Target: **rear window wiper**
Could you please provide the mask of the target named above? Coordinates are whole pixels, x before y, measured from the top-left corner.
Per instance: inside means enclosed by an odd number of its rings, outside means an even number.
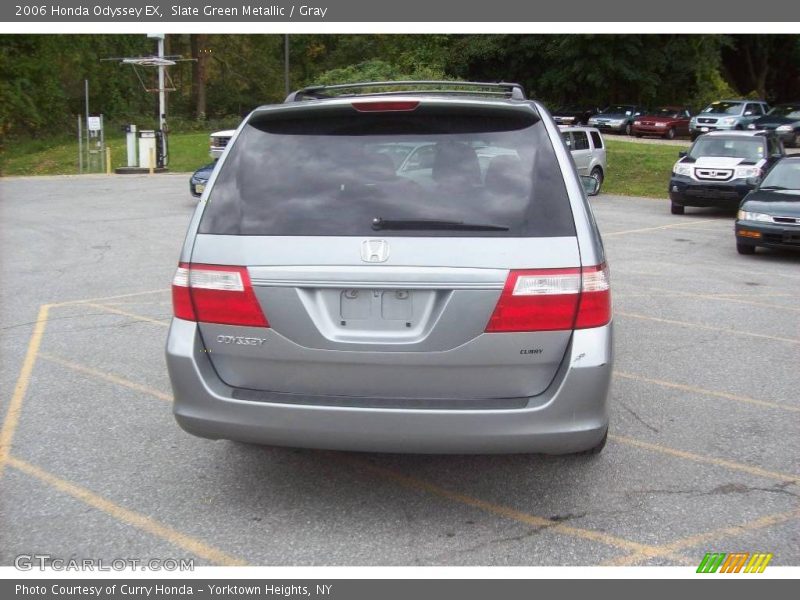
[[[379,217],[372,219],[372,230],[461,230],[484,231],[508,231],[509,227],[491,224],[481,224],[467,223],[460,221],[429,219],[386,219]]]

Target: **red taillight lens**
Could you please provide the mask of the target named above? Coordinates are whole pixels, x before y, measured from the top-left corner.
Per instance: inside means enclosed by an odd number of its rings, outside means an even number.
[[[270,327],[256,298],[246,267],[181,263],[174,277],[172,289],[174,316],[182,319],[202,322],[243,326]]]
[[[504,289],[486,328],[486,332],[516,332],[561,330],[596,327],[610,322],[610,294],[607,268],[602,265],[598,267],[558,269],[526,270],[510,271]]]
[[[598,327],[605,325],[611,321],[611,300],[609,271],[607,265],[603,264],[598,266],[582,268],[582,293],[575,325],[575,329],[584,329]]]
[[[419,105],[419,101],[399,101],[369,101],[353,102],[352,105],[354,109],[360,112],[383,112],[414,111]]]

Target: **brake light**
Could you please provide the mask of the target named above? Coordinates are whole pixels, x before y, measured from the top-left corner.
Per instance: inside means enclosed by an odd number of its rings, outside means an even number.
[[[486,328],[487,333],[561,330],[597,327],[607,324],[611,317],[611,307],[608,271],[605,265],[582,268],[527,270],[514,270],[509,273],[504,289]]]
[[[201,322],[254,327],[270,327],[257,301],[246,267],[180,263],[173,280],[172,289],[174,316],[181,319]]]
[[[360,112],[385,112],[414,111],[419,105],[419,101],[408,101],[402,100],[400,101],[369,101],[353,102],[352,105],[354,109]]]

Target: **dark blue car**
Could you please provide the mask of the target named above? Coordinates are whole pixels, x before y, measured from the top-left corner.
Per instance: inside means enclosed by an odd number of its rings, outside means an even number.
[[[216,164],[216,161],[203,166],[194,172],[190,179],[190,192],[193,197],[200,197]]]

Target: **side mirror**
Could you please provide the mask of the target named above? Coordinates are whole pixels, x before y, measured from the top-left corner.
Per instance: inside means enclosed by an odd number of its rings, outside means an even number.
[[[594,196],[598,194],[600,189],[600,184],[598,180],[593,177],[589,176],[580,176],[581,183],[583,187],[585,193],[589,196]]]
[[[679,151],[678,154],[679,158],[683,158],[687,156],[687,152],[685,151]]]

